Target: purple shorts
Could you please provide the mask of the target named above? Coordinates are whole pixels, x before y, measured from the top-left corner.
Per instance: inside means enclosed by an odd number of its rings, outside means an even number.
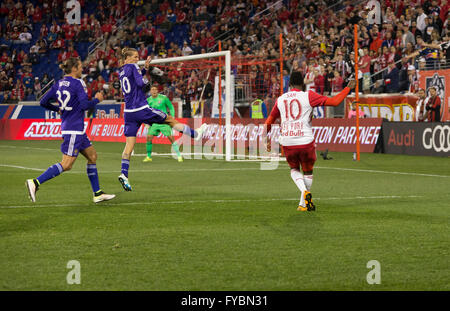
[[[89,139],[86,134],[63,134],[63,142],[61,145],[61,152],[66,155],[74,157],[78,156],[79,152],[91,146],[92,145]]]
[[[155,123],[163,124],[167,117],[167,114],[159,110],[150,107],[146,107],[146,108],[138,111],[132,112],[124,112],[124,118],[125,124],[124,135],[127,137],[135,137],[142,123],[145,123],[151,125]]]

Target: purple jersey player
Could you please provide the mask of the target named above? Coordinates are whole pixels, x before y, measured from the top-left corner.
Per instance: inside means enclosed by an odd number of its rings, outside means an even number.
[[[77,58],[68,58],[61,67],[66,75],[63,78],[55,83],[51,89],[44,95],[39,104],[45,108],[60,113],[61,117],[61,131],[63,139],[61,146],[61,151],[63,154],[62,161],[51,166],[41,175],[34,179],[29,179],[25,182],[28,189],[29,196],[32,202],[36,202],[36,192],[41,184],[59,175],[64,171],[70,170],[80,152],[87,160],[87,173],[94,194],[93,201],[96,203],[113,199],[115,195],[106,194],[100,189],[96,164],[97,155],[96,151],[85,133],[84,115],[86,110],[94,108],[96,104],[103,100],[103,96],[100,92],[95,95],[95,99],[89,101],[86,91],[86,86],[83,80],[81,80],[82,66],[81,61]],[[56,106],[49,102],[56,99],[60,105]]]
[[[126,137],[126,144],[122,155],[121,168],[121,173],[118,178],[125,191],[131,191],[132,188],[128,180],[128,172],[131,154],[134,148],[136,141],[136,135],[142,123],[150,125],[154,123],[162,124],[166,124],[178,131],[190,136],[196,140],[200,140],[207,126],[206,124],[202,124],[199,129],[193,130],[188,126],[175,120],[175,118],[159,110],[149,107],[147,100],[146,92],[150,89],[149,81],[145,78],[145,74],[150,65],[151,57],[146,59],[143,71],[137,64],[139,60],[139,55],[136,49],[130,48],[124,48],[122,51],[122,65],[119,75],[120,82],[125,101],[124,117],[125,125],[124,134]]]

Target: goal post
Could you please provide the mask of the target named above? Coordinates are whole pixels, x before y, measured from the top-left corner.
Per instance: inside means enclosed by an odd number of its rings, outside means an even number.
[[[149,65],[159,65],[177,62],[196,61],[194,60],[209,59],[214,58],[225,57],[225,104],[225,149],[225,161],[232,161],[232,145],[230,131],[231,133],[231,87],[232,89],[231,80],[231,52],[228,50],[225,51],[215,52],[185,56],[165,58],[159,59],[152,59]],[[138,61],[138,65],[145,65],[145,60]],[[219,83],[221,83],[221,77],[219,77]]]

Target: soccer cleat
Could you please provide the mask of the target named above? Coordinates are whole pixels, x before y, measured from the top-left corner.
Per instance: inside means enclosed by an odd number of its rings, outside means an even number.
[[[315,211],[315,206],[312,201],[312,195],[309,191],[305,191],[304,197],[305,201],[305,204],[307,211]]]
[[[205,132],[206,128],[207,128],[207,124],[205,123],[203,124],[199,127],[199,128],[195,130],[197,133],[197,137],[194,139],[197,141],[201,140],[204,132]]]
[[[183,162],[183,157],[181,156],[178,157],[178,162]]]
[[[144,162],[152,162],[152,158],[147,156],[143,161]]]
[[[118,179],[125,191],[132,191],[132,189],[131,185],[130,185],[127,177],[123,174],[119,175]]]
[[[300,205],[299,205],[297,209],[297,211],[303,211],[301,212],[307,211],[307,208]]]
[[[35,183],[33,179],[28,179],[25,184],[28,190],[28,194],[30,199],[32,202],[36,202],[36,192],[38,191],[38,187]]]
[[[107,201],[112,199],[116,196],[113,194],[106,194],[102,191],[97,192],[99,193],[94,194],[93,201],[94,203],[98,203],[103,201]]]

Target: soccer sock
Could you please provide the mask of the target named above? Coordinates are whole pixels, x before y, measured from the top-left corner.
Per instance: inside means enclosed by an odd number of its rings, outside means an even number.
[[[196,138],[198,134],[197,133],[195,130],[191,129],[188,125],[184,124],[183,127],[183,129],[181,130],[175,129],[178,131],[193,138]]]
[[[122,159],[121,166],[121,170],[122,174],[124,174],[128,179],[128,174],[129,164],[131,162],[127,159]]]
[[[151,158],[152,150],[152,142],[150,141],[149,143],[149,140],[146,144],[147,155],[150,159]]]
[[[311,188],[313,181],[313,175],[304,175],[304,183],[306,187],[306,188],[309,192],[311,189]]]
[[[94,193],[98,192],[100,190],[99,183],[98,174],[96,164],[87,164],[87,174],[91,184],[92,189]]]
[[[307,190],[304,181],[303,174],[297,169],[291,169],[291,177],[294,182],[298,188],[301,192],[301,197],[299,205],[303,206],[305,205],[303,192]]]
[[[48,168],[46,171],[37,178],[37,182],[38,181],[40,185],[48,180],[53,178],[59,175],[63,172],[63,168],[61,164],[60,163],[56,163]]]
[[[173,149],[176,153],[179,158],[181,155],[180,153],[178,144],[175,142],[172,144]]]

